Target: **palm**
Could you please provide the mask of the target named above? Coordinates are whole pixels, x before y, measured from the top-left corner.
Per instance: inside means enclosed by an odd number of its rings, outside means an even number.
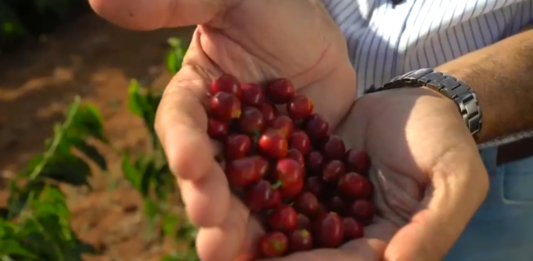
[[[380,214],[368,236],[380,239],[390,245],[384,254],[387,259],[405,258],[407,260],[440,260],[450,246],[448,242],[453,242],[457,232],[463,229],[459,227],[447,235],[441,235],[442,243],[438,246],[432,245],[430,249],[425,249],[427,256],[412,256],[414,246],[418,247],[426,242],[419,242],[422,234],[439,233],[429,229],[436,220],[452,222],[451,219],[462,220],[456,224],[465,224],[483,198],[475,198],[472,205],[464,206],[463,211],[457,208],[464,195],[455,195],[467,192],[450,191],[469,185],[470,178],[458,181],[451,177],[455,168],[447,164],[451,158],[461,157],[478,166],[483,166],[477,152],[477,147],[464,126],[463,120],[457,112],[457,108],[451,100],[426,89],[405,89],[383,92],[367,95],[358,101],[344,123],[339,126],[339,132],[353,148],[366,150],[372,159],[371,179],[376,186],[375,203]],[[477,169],[469,174],[471,179],[483,183],[485,173],[481,170]],[[450,217],[448,213],[458,213]]]
[[[219,14],[207,24],[197,28],[186,63],[200,66],[213,75],[224,72],[237,76],[241,81],[260,82],[277,77],[286,77],[292,80],[298,89],[314,98],[315,106],[327,119],[334,123],[338,122],[348,109],[355,96],[355,75],[349,63],[345,41],[339,29],[318,0],[298,0],[296,1],[239,1],[225,13]],[[335,85],[336,89],[328,88],[326,85]],[[328,99],[324,99],[326,91]]]

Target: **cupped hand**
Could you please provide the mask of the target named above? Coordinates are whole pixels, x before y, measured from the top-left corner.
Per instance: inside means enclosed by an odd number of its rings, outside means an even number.
[[[213,159],[215,151],[206,133],[207,125],[207,116],[204,109],[207,89],[212,80],[224,73],[232,74],[242,82],[261,82],[282,76],[291,80],[297,89],[313,99],[316,111],[320,112],[332,124],[339,122],[349,109],[356,96],[355,74],[349,62],[345,41],[338,27],[318,0],[93,0],[89,1],[96,12],[110,21],[129,29],[150,30],[166,27],[198,25],[180,71],[173,79],[166,89],[157,114],[156,129],[163,145],[172,171],[176,175],[189,218],[200,228],[197,240],[197,249],[201,258],[206,261],[248,260],[254,256],[254,243],[262,231],[256,220],[250,217],[248,209],[235,197],[231,195],[225,175],[219,165]]]
[[[424,88],[409,89],[406,88],[379,92],[367,95],[358,100],[344,122],[339,127],[339,133],[355,150],[364,149],[369,153],[372,162],[371,179],[376,186],[375,201],[379,216],[371,227],[367,237],[381,240],[388,245],[383,255],[383,260],[438,261],[444,257],[484,199],[488,189],[488,176],[474,140],[465,125],[456,105],[449,99],[431,90]]]

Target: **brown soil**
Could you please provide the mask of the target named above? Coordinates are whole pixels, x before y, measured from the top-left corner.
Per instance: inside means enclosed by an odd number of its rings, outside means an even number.
[[[44,140],[52,134],[53,123],[63,120],[63,111],[76,95],[80,95],[84,101],[92,103],[100,109],[105,121],[105,131],[116,148],[141,152],[145,150],[149,140],[142,121],[127,111],[127,89],[130,79],[137,78],[143,85],[163,88],[171,77],[165,70],[163,60],[168,47],[166,40],[170,37],[180,37],[188,43],[193,28],[161,30],[153,32],[134,32],[121,29],[112,25],[92,14],[89,14],[76,20],[39,43],[29,43],[14,53],[0,57],[0,175],[8,177],[21,170],[32,156],[42,151]],[[104,151],[110,167],[110,174],[96,172],[92,181],[94,191],[90,193],[77,189],[66,190],[73,215],[73,227],[81,237],[104,251],[104,257],[86,257],[92,261],[156,260],[169,250],[168,246],[147,241],[145,236],[146,224],[141,208],[141,197],[123,180],[120,168],[120,157],[109,149]]]

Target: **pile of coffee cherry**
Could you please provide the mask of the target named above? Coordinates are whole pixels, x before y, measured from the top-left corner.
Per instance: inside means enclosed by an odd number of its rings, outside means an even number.
[[[328,122],[320,115],[313,112],[313,102],[306,96],[295,92],[295,87],[288,79],[278,78],[261,85],[254,83],[240,83],[233,75],[225,74],[211,83],[208,128],[208,136],[223,143],[223,157],[216,159],[221,163],[233,192],[239,196],[252,212],[262,220],[267,233],[259,240],[259,253],[265,257],[277,257],[300,251],[305,251],[317,248],[335,248],[348,241],[363,237],[363,227],[371,223],[374,215],[374,205],[369,201],[373,192],[373,186],[367,177],[370,166],[369,156],[364,151],[346,150],[345,144],[339,136],[331,133]]]

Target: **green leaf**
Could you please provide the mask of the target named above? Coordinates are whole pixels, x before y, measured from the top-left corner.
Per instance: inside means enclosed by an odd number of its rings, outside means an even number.
[[[162,228],[166,236],[175,236],[180,218],[174,215],[168,214],[170,215],[166,215],[163,221]]]
[[[167,198],[167,195],[176,191],[176,181],[174,176],[171,172],[169,168],[168,162],[164,162],[164,164],[160,165],[155,175],[155,189],[158,197],[162,200]]]
[[[81,136],[80,138],[85,138],[86,136],[90,136],[95,138],[105,143],[110,143],[104,133],[103,126],[103,119],[100,112],[94,105],[88,104],[82,104],[79,108],[78,112],[75,116],[72,123],[71,127],[74,132]],[[69,131],[72,129],[68,129]]]
[[[194,240],[196,237],[197,233],[197,229],[187,220],[179,229],[177,233],[177,237],[180,238],[187,240]]]
[[[144,209],[145,213],[149,219],[153,219],[158,216],[159,212],[159,208],[156,202],[148,198],[144,200]]]
[[[7,221],[6,219],[0,219],[0,240],[3,239],[17,238],[17,226],[15,223]]]
[[[2,240],[0,244],[0,256],[7,255],[9,256],[14,255],[27,258],[35,259],[39,258],[36,255],[27,249],[23,247],[20,243],[16,241],[11,239],[12,240]]]
[[[15,187],[17,183],[13,182],[10,184],[10,196],[8,202],[9,218],[17,217],[20,213],[33,198],[39,195],[44,188],[45,187],[45,183],[41,181],[31,181],[22,188]]]
[[[172,38],[168,39],[168,44],[169,44],[171,48],[166,57],[166,66],[168,71],[173,74],[177,73],[180,69],[181,69],[184,57],[185,52],[183,49],[181,41],[179,38]]]
[[[140,191],[140,188],[141,176],[137,169],[134,165],[131,164],[129,153],[125,152],[123,156],[122,161],[122,170],[127,181],[128,180],[132,186],[136,189]]]
[[[155,163],[153,160],[149,160],[145,166],[144,166],[140,183],[140,191],[143,196],[144,197],[148,196],[150,191],[150,186],[152,183],[152,177],[156,174]]]
[[[86,186],[90,187],[89,178],[91,174],[89,165],[86,162],[70,153],[61,155],[50,160],[41,173],[41,176],[58,181],[58,182],[67,183],[74,186]]]
[[[128,107],[130,111],[131,112],[136,115],[140,117],[143,117],[146,105],[146,101],[141,93],[141,87],[138,81],[134,79],[132,79],[129,86],[128,91]]]
[[[162,261],[178,261],[178,260],[175,255],[169,254],[164,256],[159,260]]]
[[[88,144],[83,140],[77,137],[70,137],[69,140],[71,144],[83,153],[99,166],[100,170],[108,170],[107,163],[105,157],[102,155],[100,153],[95,147],[89,144]]]
[[[29,175],[38,165],[42,164],[42,163],[44,159],[44,155],[41,154],[36,156],[32,157],[26,166],[24,171],[20,174],[25,177]]]

